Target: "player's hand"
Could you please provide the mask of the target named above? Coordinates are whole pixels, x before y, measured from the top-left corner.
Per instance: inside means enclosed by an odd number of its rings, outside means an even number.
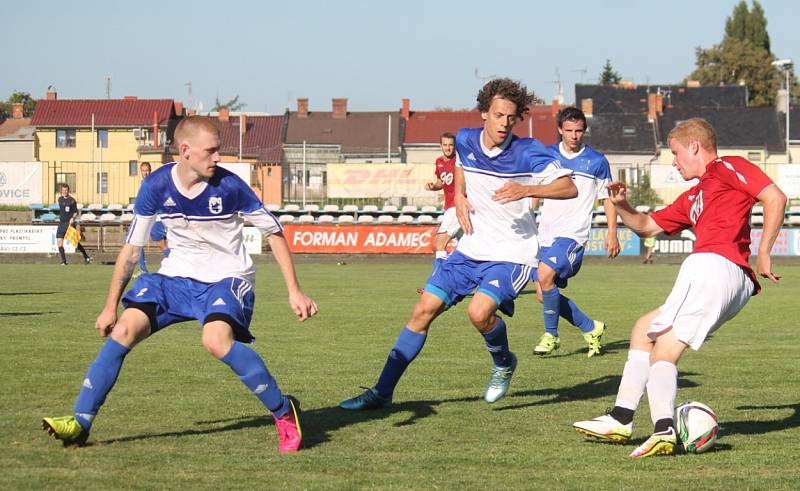
[[[431,182],[427,182],[425,185],[425,189],[429,191],[431,191],[435,190],[435,183]]]
[[[501,203],[502,204],[519,200],[527,197],[527,191],[525,186],[513,181],[509,181],[500,188],[496,190],[492,198],[493,200]]]
[[[104,308],[97,318],[95,326],[101,336],[105,338],[111,333],[117,321],[117,316],[116,307],[112,310]]]
[[[474,212],[474,208],[466,197],[457,193],[454,200],[454,205],[456,209],[456,213],[460,226],[464,233],[468,235],[472,233],[473,229],[471,223],[470,214]]]
[[[298,290],[289,293],[289,302],[292,309],[298,317],[301,322],[317,314],[318,310],[317,304],[309,297],[305,295],[302,291]]]
[[[765,254],[759,253],[757,256],[757,272],[761,277],[769,279],[772,282],[777,284],[782,277],[781,275],[778,275],[772,272],[771,267],[771,258],[769,254]]]
[[[609,192],[609,198],[614,205],[625,202],[627,199],[627,188],[625,183],[619,181],[615,181],[606,185],[606,187]]]
[[[619,242],[617,237],[613,235],[607,234],[605,244],[605,248],[607,252],[607,256],[612,259],[616,257],[620,254],[621,250]]]

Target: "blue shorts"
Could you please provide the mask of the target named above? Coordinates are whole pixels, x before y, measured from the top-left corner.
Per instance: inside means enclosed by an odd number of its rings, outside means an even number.
[[[155,221],[152,226],[150,232],[150,240],[157,242],[162,240],[166,240],[167,235],[165,227],[161,221]]]
[[[429,278],[425,287],[425,291],[432,293],[441,299],[448,308],[456,304],[476,290],[494,299],[500,310],[509,317],[514,315],[514,301],[528,281],[530,274],[531,266],[508,262],[484,261],[474,260],[456,250],[434,272]]]
[[[252,318],[255,296],[250,283],[238,278],[226,278],[216,283],[204,283],[183,277],[171,277],[155,273],[150,273],[139,276],[132,288],[123,296],[122,305],[127,308],[130,303],[154,304],[156,308],[155,317],[155,325],[151,325],[152,334],[174,323],[196,320],[203,324],[210,318],[228,320],[234,332],[234,337],[237,341],[249,343],[255,339],[249,331],[249,326]]]
[[[566,288],[569,279],[577,274],[581,267],[585,248],[573,240],[568,238],[557,238],[550,247],[541,247],[537,256],[538,260],[546,264],[556,272],[556,285],[560,288]],[[536,270],[534,269],[531,276],[531,281],[537,281]]]

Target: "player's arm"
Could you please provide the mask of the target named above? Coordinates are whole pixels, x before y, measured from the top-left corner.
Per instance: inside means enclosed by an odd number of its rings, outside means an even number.
[[[141,247],[126,242],[121,249],[117,257],[114,268],[105,305],[103,309],[97,318],[95,327],[103,337],[109,336],[117,320],[117,306],[138,262],[141,251]]]
[[[310,298],[304,294],[299,285],[290,251],[286,240],[282,232],[278,232],[268,236],[268,242],[273,255],[281,270],[289,295],[289,302],[292,309],[297,315],[301,322],[316,314],[318,310],[316,303]]]
[[[664,230],[649,216],[634,209],[627,200],[627,188],[624,182],[615,181],[606,186],[609,192],[609,198],[605,201],[610,201],[614,206],[618,214],[622,219],[623,223],[641,237],[652,237],[657,235]],[[609,217],[609,226],[611,221]],[[614,222],[617,221],[615,216]]]
[[[764,210],[764,218],[762,238],[757,251],[757,273],[775,283],[779,281],[781,276],[772,272],[771,267],[771,259],[770,254],[784,221],[784,212],[787,200],[785,194],[774,184],[768,186],[758,194],[757,199],[763,204]]]
[[[605,242],[605,246],[608,257],[613,258],[617,257],[620,252],[620,246],[617,234],[617,213],[616,208],[610,199],[604,199],[603,202],[604,211],[607,218],[607,233]]]
[[[474,209],[467,198],[466,193],[466,187],[464,173],[463,169],[460,165],[456,165],[454,173],[454,204],[456,211],[457,218],[461,228],[465,234],[471,234],[473,231],[470,217],[470,213],[474,212]]]
[[[426,190],[433,191],[438,191],[442,189],[444,185],[443,181],[442,180],[437,178],[438,179],[434,182],[429,182],[425,184],[425,186]]]
[[[492,199],[504,204],[510,202],[517,201],[526,197],[552,199],[569,199],[577,197],[578,193],[576,186],[569,175],[564,175],[546,184],[541,184],[523,185],[514,181],[510,181],[506,183],[494,193]]]

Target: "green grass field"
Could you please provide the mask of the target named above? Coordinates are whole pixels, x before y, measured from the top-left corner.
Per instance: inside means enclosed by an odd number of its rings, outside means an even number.
[[[592,316],[608,323],[605,356],[587,359],[578,330],[561,323],[562,346],[555,357],[536,358],[530,353],[542,330],[541,310],[529,285],[517,303],[517,315],[509,321],[511,347],[521,359],[509,395],[491,407],[481,400],[491,361],[462,304],[437,319],[423,351],[399,385],[391,409],[355,414],[337,409],[338,402],[374,384],[388,351],[407,317],[430,267],[423,263],[300,264],[297,269],[305,290],[317,300],[322,312],[310,322],[297,323],[290,311],[276,265],[260,265],[253,331],[259,340],[254,345],[285,390],[303,402],[306,449],[295,455],[279,455],[273,420],[226,366],[204,353],[196,323],[175,325],[142,344],[129,355],[116,386],[94,424],[89,447],[65,449],[39,429],[41,416],[69,415],[85,370],[102,344],[92,326],[106,295],[110,266],[0,265],[0,296],[2,387],[0,450],[0,489],[79,488],[410,489],[534,489],[796,489],[800,484],[800,386],[797,373],[800,266],[781,266],[783,285],[767,285],[739,316],[718,331],[699,353],[687,353],[680,365],[678,402],[693,399],[707,403],[718,412],[723,432],[714,452],[630,461],[626,456],[651,430],[646,398],[636,416],[633,443],[620,446],[586,441],[571,429],[572,421],[598,416],[612,404],[626,355],[628,330],[639,315],[658,306],[669,291],[679,268],[674,265],[609,264],[600,260],[587,264],[566,292]]]

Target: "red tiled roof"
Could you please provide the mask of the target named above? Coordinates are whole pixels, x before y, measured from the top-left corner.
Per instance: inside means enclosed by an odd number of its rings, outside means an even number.
[[[13,135],[23,129],[28,128],[31,124],[31,118],[20,118],[16,119],[10,118],[0,123],[0,137],[4,137]],[[20,133],[21,136],[24,133]]]
[[[282,145],[284,130],[286,123],[286,115],[278,116],[245,116],[246,124],[246,132],[243,138],[242,145],[243,157],[254,157],[260,162],[280,162],[282,158]],[[221,137],[221,154],[238,155],[239,147],[239,139],[240,119],[238,115],[231,115],[228,121],[222,121],[215,117],[208,117],[220,131]]]
[[[454,134],[461,128],[483,127],[483,123],[480,113],[475,109],[474,111],[451,111],[447,112],[435,111],[415,111],[411,113],[406,125],[404,144],[414,144],[439,143],[440,135],[445,132],[450,132]],[[532,130],[533,136],[546,145],[552,144],[559,141],[556,127],[556,120],[551,111],[551,106],[533,106],[528,114],[514,126],[513,132],[518,136],[529,137],[529,119],[533,121]]]
[[[49,127],[60,126],[83,127],[91,126],[92,113],[95,117],[95,126],[108,127],[149,127],[153,125],[155,112],[159,126],[166,126],[169,119],[174,118],[174,101],[170,99],[94,99],[92,100],[38,100],[32,119],[31,124],[37,127]]]

